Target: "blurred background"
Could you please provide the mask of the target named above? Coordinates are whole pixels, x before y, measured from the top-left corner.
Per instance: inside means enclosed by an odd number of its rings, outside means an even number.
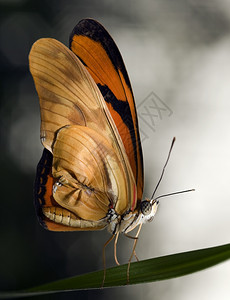
[[[153,222],[144,226],[136,249],[140,260],[180,252],[229,243],[230,213],[230,191],[229,187],[230,173],[230,84],[230,2],[226,0],[213,1],[183,0],[139,0],[93,1],[86,0],[52,1],[0,0],[0,76],[1,100],[0,113],[1,151],[0,162],[1,168],[0,267],[0,290],[25,288],[102,268],[102,246],[110,235],[105,231],[97,232],[55,233],[46,231],[38,224],[33,205],[33,185],[37,164],[41,156],[42,148],[39,138],[40,118],[38,99],[28,67],[28,54],[33,42],[42,37],[54,37],[68,46],[69,35],[75,25],[83,18],[90,17],[96,19],[104,25],[114,38],[123,56],[132,83],[137,105],[144,153],[145,173],[145,197],[150,196],[158,180],[173,137],[177,139],[166,173],[157,195],[195,187],[195,192],[162,199],[159,210]],[[43,299],[97,299],[116,298],[140,299],[189,300],[197,297],[204,299],[230,299],[230,261],[210,269],[181,278],[148,284],[121,288],[80,292],[39,297]],[[122,236],[118,244],[118,256],[122,264],[128,261],[133,241]],[[106,251],[108,267],[114,265],[112,244]]]

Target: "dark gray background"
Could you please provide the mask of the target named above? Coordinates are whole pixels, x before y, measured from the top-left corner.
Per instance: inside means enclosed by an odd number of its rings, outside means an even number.
[[[196,192],[162,199],[159,210],[153,222],[143,227],[137,249],[138,257],[142,259],[222,244],[229,242],[230,210],[229,172],[230,166],[229,102],[230,98],[229,80],[230,76],[230,2],[226,0],[214,1],[183,0],[107,1],[40,1],[0,1],[0,67],[1,108],[0,112],[1,148],[0,163],[1,167],[0,268],[0,290],[23,288],[102,268],[102,246],[109,236],[107,232],[54,233],[43,230],[37,222],[33,204],[33,184],[36,166],[42,152],[39,136],[40,119],[38,100],[28,66],[28,53],[33,42],[42,37],[53,37],[68,45],[69,34],[78,21],[86,17],[95,18],[105,26],[114,38],[124,58],[132,84],[137,104],[143,143],[145,170],[145,196],[150,196],[157,182],[173,136],[178,138],[166,174],[157,194],[162,194],[188,188],[196,188]],[[115,299],[119,297],[131,299],[187,299],[230,299],[230,263],[226,262],[209,270],[181,278],[152,284],[121,288],[42,297],[42,299],[105,299]],[[127,262],[132,246],[130,239],[120,238],[118,248],[118,256],[121,262]],[[107,248],[107,262],[109,266],[114,265],[112,247]],[[153,102],[166,109],[162,114],[152,107]],[[147,110],[152,112],[152,119],[145,114]],[[157,94],[151,99],[152,92]]]

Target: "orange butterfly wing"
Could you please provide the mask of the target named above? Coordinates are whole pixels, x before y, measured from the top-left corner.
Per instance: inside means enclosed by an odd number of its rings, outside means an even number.
[[[78,57],[83,63],[101,91],[111,115],[115,123],[125,148],[133,173],[136,182],[137,190],[137,201],[141,201],[143,192],[143,184],[144,180],[143,173],[143,162],[142,151],[139,133],[137,116],[135,104],[132,90],[128,75],[121,55],[113,39],[101,24],[91,19],[83,19],[74,28],[70,37],[70,48]]]
[[[30,70],[33,76],[40,101],[41,115],[41,140],[45,149],[38,166],[35,185],[35,203],[40,223],[49,230],[95,230],[104,228],[108,223],[102,218],[107,214],[110,203],[117,213],[121,214],[130,209],[134,210],[136,206],[136,184],[122,141],[102,96],[95,83],[85,68],[72,52],[59,42],[52,39],[41,39],[34,44],[31,50],[29,58],[30,62]],[[79,192],[78,197],[71,197]],[[70,222],[75,222],[72,228]],[[92,168],[97,171],[93,173]],[[61,224],[56,221],[61,220]]]

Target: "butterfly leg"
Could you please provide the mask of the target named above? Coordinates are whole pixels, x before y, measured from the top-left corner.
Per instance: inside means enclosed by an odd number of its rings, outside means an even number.
[[[139,261],[138,257],[135,250],[134,251],[134,255],[137,261]]]
[[[103,288],[106,276],[106,263],[105,250],[106,246],[112,241],[115,236],[115,235],[114,233],[104,245],[103,248],[103,266],[104,270],[103,279],[102,283],[101,288]]]
[[[131,236],[127,234],[125,234],[125,236],[131,239],[137,240],[139,238],[135,236],[136,237]],[[133,254],[135,257],[138,262],[139,260],[139,259],[137,255],[135,250],[133,250]]]
[[[114,258],[117,265],[120,265],[119,261],[118,263],[117,254],[117,243],[119,235],[119,232],[117,232],[116,237],[114,243]]]
[[[129,260],[128,262],[127,273],[127,285],[129,282],[130,266],[132,258],[133,258],[133,254],[135,256],[138,261],[138,258],[137,258],[135,250],[138,238],[142,225],[141,223],[138,229],[135,237],[133,237],[126,235],[126,236],[134,239],[133,249]]]

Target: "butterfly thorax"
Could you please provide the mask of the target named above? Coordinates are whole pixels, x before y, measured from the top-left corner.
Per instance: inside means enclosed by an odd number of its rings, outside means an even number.
[[[109,209],[107,216],[108,227],[108,231],[112,234],[115,234],[119,232],[126,233],[127,233],[132,230],[137,226],[140,224],[152,221],[154,216],[156,213],[158,205],[158,201],[152,201],[148,199],[141,201],[135,210],[133,212],[131,209],[127,211],[123,214],[119,216],[113,208]]]

